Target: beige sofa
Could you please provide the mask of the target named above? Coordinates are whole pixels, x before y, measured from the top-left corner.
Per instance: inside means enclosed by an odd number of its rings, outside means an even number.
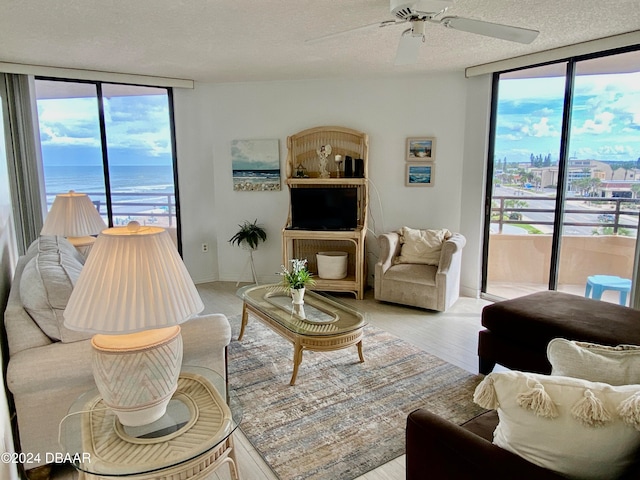
[[[374,290],[374,297],[378,300],[445,312],[459,297],[461,260],[463,248],[466,242],[465,237],[458,233],[454,233],[442,242],[441,246],[436,258],[430,264],[402,262],[398,261],[402,250],[401,235],[397,232],[391,232],[378,236],[379,250],[379,259],[375,267]]]
[[[46,454],[61,451],[58,441],[58,426],[76,397],[95,386],[92,372],[89,336],[65,329],[62,325],[63,312],[84,260],[67,240],[61,237],[42,237],[29,247],[26,255],[19,259],[4,317],[9,354],[7,377],[7,385],[13,396],[16,409],[20,451],[35,456],[40,453],[40,461],[24,465],[26,471],[45,463]],[[195,317],[182,325],[184,349],[183,364],[207,367],[226,377],[226,347],[230,340],[230,326],[226,317],[220,313]]]

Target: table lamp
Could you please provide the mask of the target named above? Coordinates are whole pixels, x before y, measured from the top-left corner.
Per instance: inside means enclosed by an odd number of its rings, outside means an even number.
[[[88,195],[83,193],[77,193],[72,190],[67,193],[57,195],[46,217],[40,235],[57,235],[66,237],[81,253],[89,253],[82,248],[90,247],[96,241],[92,235],[97,235],[107,226]]]
[[[182,361],[182,341],[179,325],[203,310],[204,306],[194,284],[167,231],[159,227],[140,226],[139,222],[130,222],[128,226],[105,229],[99,235],[77,281],[64,313],[64,325],[70,329],[94,333],[91,342],[93,349],[92,362],[94,379],[105,404],[111,408],[123,426],[141,426],[154,422],[164,415],[168,403],[176,389]]]

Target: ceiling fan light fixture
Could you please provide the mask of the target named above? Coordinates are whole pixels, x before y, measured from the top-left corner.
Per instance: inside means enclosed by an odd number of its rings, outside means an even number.
[[[412,37],[422,37],[424,40],[425,32],[425,21],[419,20],[415,21],[411,21],[411,29],[410,29]]]
[[[402,35],[396,52],[395,65],[411,65],[416,63],[418,59],[420,49],[425,37],[420,35],[416,36],[412,34],[412,29],[407,29]]]

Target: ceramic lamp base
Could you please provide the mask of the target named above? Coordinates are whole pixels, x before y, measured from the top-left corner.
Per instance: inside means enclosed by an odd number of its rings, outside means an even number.
[[[167,405],[176,389],[182,362],[182,341],[179,325],[124,335],[96,335],[92,338],[93,354],[93,371],[96,384],[105,404],[113,410],[122,425],[129,426],[140,426],[154,422],[164,415]]]

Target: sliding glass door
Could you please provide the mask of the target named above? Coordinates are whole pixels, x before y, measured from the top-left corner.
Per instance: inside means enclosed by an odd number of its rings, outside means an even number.
[[[551,289],[584,295],[588,278],[597,275],[617,276],[629,280],[632,276],[638,224],[638,195],[640,184],[640,52],[633,51],[593,58],[575,59],[550,65],[501,74],[495,78],[491,150],[487,206],[488,215],[483,272],[483,293],[502,298],[512,298],[537,291]],[[605,291],[603,300],[618,302],[620,298],[618,290]]]
[[[509,298],[548,287],[551,264],[553,235],[555,226],[553,214],[558,190],[557,177],[562,126],[566,64],[550,65],[501,75],[496,87],[494,152],[492,192],[490,199],[491,215],[486,268],[486,292],[499,297]]]
[[[562,237],[560,243],[557,290],[580,293],[586,289],[585,281],[591,276],[598,275],[622,278],[629,282],[633,274],[638,225],[640,179],[640,50],[575,62],[568,145],[567,195],[564,204]],[[625,301],[617,289],[603,291],[603,299],[614,302]],[[619,282],[610,278],[604,282]]]

